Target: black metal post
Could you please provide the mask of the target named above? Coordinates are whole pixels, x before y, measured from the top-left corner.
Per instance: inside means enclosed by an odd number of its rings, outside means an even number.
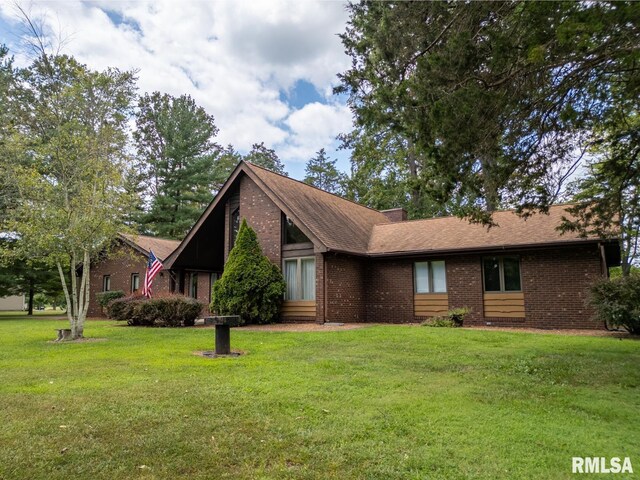
[[[230,344],[230,325],[215,325],[215,353],[219,355],[227,355],[231,353]]]

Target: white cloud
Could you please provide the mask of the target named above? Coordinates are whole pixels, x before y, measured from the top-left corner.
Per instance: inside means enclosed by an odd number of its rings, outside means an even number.
[[[328,105],[315,102],[306,105],[302,108],[292,113],[285,122],[290,129],[291,133],[290,141],[284,146],[281,152],[282,158],[290,161],[305,162],[310,158],[321,148],[331,149],[337,146],[335,138],[339,133],[348,131],[351,126],[351,113],[347,106],[335,104]]]
[[[318,148],[335,146],[334,135],[350,129],[350,116],[347,107],[335,103],[330,94],[337,74],[348,67],[349,62],[337,35],[343,31],[347,17],[343,3],[335,1],[283,1],[273,0],[257,2],[221,0],[214,2],[188,1],[75,1],[53,2],[36,0],[30,4],[32,16],[44,15],[51,30],[71,34],[63,50],[95,69],[113,67],[138,70],[140,91],[147,92],[157,90],[175,95],[189,94],[213,115],[220,130],[218,141],[246,151],[253,143],[263,141],[287,161],[306,161]],[[295,110],[282,99],[280,93],[288,90],[299,80],[308,80],[329,103],[312,103]],[[0,15],[18,29],[15,9],[0,2]],[[109,14],[123,21],[114,23]]]

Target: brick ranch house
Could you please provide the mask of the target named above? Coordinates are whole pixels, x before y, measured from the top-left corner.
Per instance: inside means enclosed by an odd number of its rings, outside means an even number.
[[[181,242],[140,235],[127,235],[121,234],[116,241],[113,249],[106,255],[102,256],[92,267],[90,273],[90,285],[91,291],[88,313],[88,317],[99,317],[104,315],[95,294],[99,292],[120,290],[129,295],[141,290],[150,249],[162,261],[168,257],[177,247]],[[170,272],[162,270],[154,279],[153,288],[154,293],[168,293],[171,289]]]
[[[241,162],[183,241],[177,242],[140,236],[123,238],[122,248],[137,251],[136,261],[126,264],[114,256],[92,268],[91,286],[105,286],[105,278],[110,277],[110,288],[130,292],[134,273],[144,278],[145,258],[150,247],[164,262],[163,277],[156,277],[154,291],[179,292],[209,304],[211,285],[221,274],[243,217],[256,232],[264,253],[275,264],[281,267],[287,283],[287,290],[281,313],[282,321],[329,322],[417,322],[457,307],[468,307],[472,310],[464,323],[474,325],[519,326],[542,328],[604,328],[586,302],[590,286],[598,279],[607,275],[608,267],[619,264],[618,241],[559,234],[556,228],[566,213],[563,206],[553,206],[548,215],[534,215],[525,221],[510,211],[494,213],[494,221],[499,225],[488,229],[454,217],[407,221],[404,209],[377,211],[251,164]],[[99,315],[99,308],[92,303],[90,314]],[[160,242],[167,250],[162,250],[153,242]]]
[[[552,206],[549,215],[535,215],[525,221],[511,212],[496,212],[494,219],[498,226],[488,229],[454,217],[407,221],[403,209],[376,211],[249,163],[241,162],[186,237],[164,262],[174,279],[171,288],[209,302],[210,285],[221,273],[243,217],[256,232],[264,253],[275,264],[281,267],[287,283],[287,290],[281,313],[282,321],[345,322],[417,322],[456,307],[472,308],[466,323],[478,325],[521,326],[544,328],[603,328],[586,303],[590,286],[598,279],[607,275],[608,267],[619,264],[618,241],[562,235],[556,229],[565,213],[564,206]]]

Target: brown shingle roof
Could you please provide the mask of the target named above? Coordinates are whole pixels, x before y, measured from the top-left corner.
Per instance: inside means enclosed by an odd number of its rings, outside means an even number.
[[[525,220],[511,211],[494,212],[493,221],[499,225],[488,229],[478,224],[470,224],[467,220],[454,217],[446,217],[394,223],[375,226],[369,244],[368,253],[372,255],[418,252],[438,252],[524,246],[539,244],[547,244],[568,243],[582,240],[576,234],[568,233],[562,235],[556,229],[560,224],[563,215],[568,217],[565,204],[550,207],[549,214],[536,214]]]
[[[162,261],[166,259],[178,246],[181,242],[174,240],[165,239],[154,237],[141,235],[121,234],[122,237],[131,244],[138,247],[144,253],[148,255],[149,251],[153,250],[154,254]]]
[[[252,164],[246,163],[249,168],[264,184],[270,191],[269,193],[275,196],[289,209],[295,220],[303,223],[317,238],[322,244],[330,250],[362,254],[366,253],[369,242],[374,226],[389,222],[388,218],[380,212],[342,198],[288,177],[283,176]]]

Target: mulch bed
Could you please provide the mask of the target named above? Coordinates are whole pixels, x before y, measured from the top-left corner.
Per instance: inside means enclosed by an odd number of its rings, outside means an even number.
[[[510,332],[559,335],[590,336],[637,339],[640,339],[639,336],[629,334],[628,332],[622,331],[593,330],[581,329],[542,329],[519,327],[504,327],[482,326],[472,326],[468,327],[462,327],[467,330],[478,330],[497,331]]]
[[[219,355],[212,351],[196,351],[192,354],[199,356],[212,359],[219,358],[235,358],[245,354],[246,352],[239,350],[232,350],[230,354],[226,355]]]
[[[380,323],[347,323],[343,325],[325,325],[313,323],[282,323],[284,324],[253,325],[238,327],[236,328],[245,331],[288,332],[324,332],[331,331],[350,330],[377,326],[420,327],[419,323],[400,324]],[[478,330],[529,333],[540,334],[565,335],[591,336],[621,338],[640,339],[640,337],[632,335],[626,332],[618,332],[602,330],[566,329],[542,329],[518,327],[471,326],[462,328],[466,330]],[[208,326],[206,327],[202,326],[201,328],[214,328]]]
[[[341,325],[325,325],[313,323],[284,323],[282,324],[253,325],[238,327],[237,328],[243,331],[261,331],[284,332],[324,332],[331,331],[350,330],[364,328],[374,325],[369,323],[353,323]]]

